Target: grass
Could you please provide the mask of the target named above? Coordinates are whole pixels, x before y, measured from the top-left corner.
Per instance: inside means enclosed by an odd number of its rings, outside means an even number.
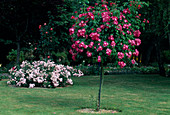
[[[34,89],[10,87],[6,85],[6,81],[0,81],[0,115],[55,115],[53,114],[60,115],[78,115],[82,114],[75,111],[81,108],[86,107],[94,108],[95,106],[98,92],[99,80],[99,76],[86,76],[78,78],[73,78],[75,86],[69,87],[52,89],[34,88]],[[105,76],[104,80],[104,84],[102,90],[102,95],[101,108],[116,108],[123,111],[115,114],[120,115],[166,115],[170,114],[170,78],[162,77],[158,75],[135,75],[111,75]],[[90,115],[88,114],[83,114],[84,115]]]

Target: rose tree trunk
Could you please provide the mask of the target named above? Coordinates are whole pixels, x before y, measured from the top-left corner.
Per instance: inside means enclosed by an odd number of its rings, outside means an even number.
[[[103,82],[103,76],[104,78],[103,74],[104,76],[103,65],[101,62],[101,67],[100,80],[99,90],[98,97],[97,106],[96,110],[99,111],[100,109],[100,103],[101,97],[101,93]]]

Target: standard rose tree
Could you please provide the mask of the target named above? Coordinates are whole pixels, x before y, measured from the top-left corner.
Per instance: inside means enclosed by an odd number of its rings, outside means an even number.
[[[101,0],[102,1],[94,4],[96,5],[92,6],[87,6],[84,3],[84,7],[74,13],[75,15],[70,18],[76,21],[75,22],[69,30],[71,38],[71,39],[73,43],[69,52],[72,56],[72,59],[75,61],[80,59],[91,60],[93,59],[91,58],[96,58],[98,62],[101,62],[101,65],[108,62],[108,61],[113,62],[118,65],[122,68],[126,66],[127,61],[132,63],[133,65],[135,62],[135,60],[130,58],[132,55],[137,56],[139,55],[139,51],[135,48],[141,44],[141,40],[139,38],[141,34],[140,30],[139,30],[141,26],[145,27],[145,23],[150,22],[145,20],[147,19],[142,20],[141,18],[141,14],[139,14],[141,8],[148,4],[144,3],[146,2],[140,2],[139,0],[126,2],[120,5],[118,2],[114,2],[108,3],[107,1]],[[97,110],[99,110],[100,104],[100,95],[101,87],[99,90],[99,95],[98,106]],[[100,86],[101,86],[102,81],[101,79]],[[102,75],[101,73],[101,77],[102,79]],[[102,66],[101,69],[103,68]]]

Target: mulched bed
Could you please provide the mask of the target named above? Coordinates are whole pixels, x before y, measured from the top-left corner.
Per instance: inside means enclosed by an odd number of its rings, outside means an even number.
[[[78,112],[83,113],[88,113],[95,114],[108,113],[117,113],[119,112],[115,110],[111,110],[101,109],[98,111],[94,110],[96,109],[85,108],[83,109],[77,110]]]

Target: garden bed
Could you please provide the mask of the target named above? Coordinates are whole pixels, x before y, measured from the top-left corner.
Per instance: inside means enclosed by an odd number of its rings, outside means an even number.
[[[77,110],[78,112],[83,113],[97,114],[110,113],[117,113],[119,112],[115,110],[111,110],[101,109],[98,111],[97,111],[94,109],[87,108],[83,109]]]

